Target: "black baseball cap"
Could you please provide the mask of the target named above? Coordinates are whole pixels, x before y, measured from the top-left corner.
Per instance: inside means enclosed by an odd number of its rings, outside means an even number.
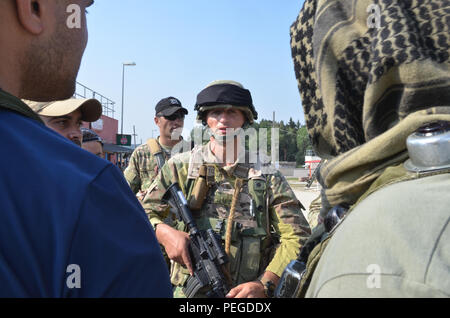
[[[181,103],[177,98],[173,97],[167,97],[158,102],[158,103],[155,108],[156,117],[157,116],[170,116],[181,110],[186,116],[188,114],[188,110],[184,108],[183,108]]]
[[[103,141],[101,137],[98,134],[91,130],[83,127],[81,129],[83,136],[82,140],[83,142],[84,143],[96,141],[101,143],[103,146]]]

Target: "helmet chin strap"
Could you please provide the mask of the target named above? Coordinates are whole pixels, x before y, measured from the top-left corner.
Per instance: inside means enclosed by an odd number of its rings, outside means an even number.
[[[213,133],[212,136],[217,143],[221,145],[225,145],[228,142],[230,142],[234,140],[234,135],[220,135]]]
[[[222,145],[222,146],[229,142],[234,142],[235,138],[236,137],[240,135],[243,130],[242,128],[237,128],[239,129],[235,129],[232,133],[224,135],[220,135],[214,132],[210,132],[212,136],[218,144]]]

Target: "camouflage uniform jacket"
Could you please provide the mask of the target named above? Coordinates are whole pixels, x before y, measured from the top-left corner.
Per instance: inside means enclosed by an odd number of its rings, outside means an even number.
[[[146,143],[136,148],[131,157],[129,165],[124,173],[125,178],[134,193],[145,192],[153,182],[159,171],[156,158],[151,153],[148,145]],[[166,147],[161,145],[158,138],[157,140],[163,152],[166,161],[171,158],[171,154],[176,154],[191,149],[189,144],[183,140],[172,148]]]
[[[240,193],[234,221],[241,225],[240,232],[257,227],[255,215],[252,206],[252,198],[249,194],[249,180],[253,178],[265,178],[267,190],[268,214],[269,223],[273,233],[278,238],[276,244],[272,245],[270,253],[271,257],[264,267],[258,269],[258,273],[249,273],[246,278],[241,276],[239,280],[233,271],[233,258],[231,262],[232,275],[235,284],[253,280],[264,271],[270,271],[280,276],[290,261],[297,258],[300,248],[310,235],[310,228],[301,211],[302,206],[286,180],[278,171],[274,170],[269,174],[263,175],[259,164],[236,163],[232,166],[224,167],[210,150],[210,144],[203,146],[197,146],[190,152],[175,156],[168,161],[152,185],[143,201],[143,206],[153,226],[162,223],[170,208],[161,202],[163,196],[173,179],[177,181],[189,201],[193,183],[198,176],[198,169],[203,164],[213,164],[215,168],[215,184],[210,188],[202,207],[200,211],[193,212],[194,217],[201,229],[203,221],[212,219],[227,220],[235,185],[236,175],[239,166],[247,166],[248,176]],[[174,280],[174,272],[172,268],[172,282],[175,286],[177,279]],[[247,254],[246,245],[240,245]],[[210,222],[209,227],[214,228]]]

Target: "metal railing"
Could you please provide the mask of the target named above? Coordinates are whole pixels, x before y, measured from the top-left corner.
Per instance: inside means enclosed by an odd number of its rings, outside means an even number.
[[[76,98],[93,98],[99,100],[102,105],[103,109],[103,115],[110,117],[114,119],[115,111],[115,102],[82,84],[78,82],[76,82],[76,88],[74,96]]]

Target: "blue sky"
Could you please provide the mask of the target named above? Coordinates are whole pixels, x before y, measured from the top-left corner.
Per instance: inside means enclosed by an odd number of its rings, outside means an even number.
[[[303,4],[302,0],[127,0],[96,0],[94,6],[88,10],[89,43],[85,53],[77,80],[116,102],[116,119],[121,119],[122,80],[122,62],[134,61],[138,66],[125,68],[124,133],[131,133],[135,124],[138,143],[151,137],[156,127],[153,122],[155,105],[160,99],[170,96],[176,96],[190,112],[185,121],[185,133],[190,131],[195,125],[194,107],[197,94],[209,83],[215,80],[226,79],[238,81],[251,91],[260,119],[271,119],[274,110],[277,120],[287,120],[291,117],[304,123],[304,118],[290,51],[289,28],[298,15]]]

